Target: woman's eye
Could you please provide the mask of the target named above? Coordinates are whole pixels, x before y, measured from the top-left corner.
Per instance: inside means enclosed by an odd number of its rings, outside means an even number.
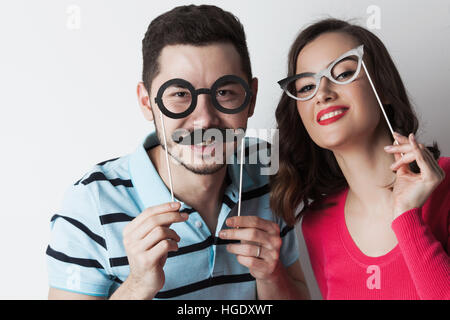
[[[303,93],[313,90],[315,86],[313,85],[309,85],[302,87],[299,91],[298,89],[298,93]]]
[[[337,80],[341,80],[351,77],[354,73],[354,71],[348,71],[341,73],[337,78]]]

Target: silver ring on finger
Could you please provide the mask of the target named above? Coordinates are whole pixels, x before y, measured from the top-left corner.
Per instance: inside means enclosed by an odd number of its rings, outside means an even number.
[[[256,258],[259,258],[260,256],[261,251],[261,247],[259,244],[257,254],[256,253]]]

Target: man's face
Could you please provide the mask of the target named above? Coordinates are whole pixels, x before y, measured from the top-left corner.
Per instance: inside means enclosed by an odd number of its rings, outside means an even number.
[[[175,143],[172,139],[172,134],[179,129],[184,129],[191,132],[197,129],[231,129],[246,128],[247,120],[253,113],[256,99],[257,79],[253,79],[250,85],[253,95],[249,104],[242,112],[235,114],[226,114],[219,111],[213,106],[210,95],[204,94],[198,95],[197,105],[194,111],[186,117],[181,119],[173,119],[163,115],[168,151],[172,158],[189,170],[199,174],[212,174],[225,166],[226,156],[230,154],[235,147],[233,142],[224,143],[217,141],[208,141],[195,145],[182,145]],[[158,90],[166,81],[177,78],[183,79],[191,83],[195,89],[204,88],[210,88],[216,80],[225,75],[234,75],[246,79],[246,75],[242,70],[241,58],[232,44],[224,43],[217,43],[204,46],[182,45],[173,45],[164,47],[158,60],[159,66],[159,74],[152,80],[149,100],[160,144],[164,147],[164,141],[162,133],[161,113],[155,101]]]

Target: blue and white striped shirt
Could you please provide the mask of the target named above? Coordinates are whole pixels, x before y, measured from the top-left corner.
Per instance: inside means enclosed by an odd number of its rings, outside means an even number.
[[[50,287],[88,295],[109,297],[129,275],[129,266],[123,243],[122,231],[126,224],[137,216],[146,208],[171,201],[170,193],[158,174],[147,154],[147,150],[159,144],[156,134],[152,132],[134,153],[98,164],[80,180],[68,189],[65,195],[61,210],[51,218],[51,239],[46,253]],[[183,202],[180,211],[189,213],[189,220],[170,226],[181,238],[178,251],[169,253],[164,269],[165,275],[165,285],[155,298],[160,299],[256,299],[256,282],[247,268],[238,263],[235,255],[228,252],[225,245],[231,242],[218,238],[218,233],[226,227],[225,220],[237,214],[239,179],[239,164],[229,164],[227,168],[227,185],[223,198],[215,234],[212,235],[202,218],[196,210]],[[257,215],[262,218],[275,221],[279,224],[283,241],[280,258],[284,266],[289,266],[297,260],[299,256],[295,232],[271,212],[269,205],[268,177],[260,174],[260,165],[244,164],[241,215]],[[246,140],[247,149],[252,142],[259,143],[256,139]]]

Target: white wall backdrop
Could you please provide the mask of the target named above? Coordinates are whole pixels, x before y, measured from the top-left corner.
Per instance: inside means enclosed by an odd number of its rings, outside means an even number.
[[[254,73],[260,81],[256,112],[248,126],[254,128],[274,127],[273,113],[281,93],[275,82],[285,76],[288,49],[301,27],[317,19],[330,16],[347,19],[353,18],[362,25],[374,22],[372,7],[380,11],[379,29],[372,30],[384,41],[395,61],[413,100],[421,122],[419,140],[428,143],[435,139],[439,142],[443,155],[450,156],[450,94],[449,85],[450,63],[450,1],[372,0],[320,0],[316,1],[290,0],[268,1],[247,0],[199,1],[172,1],[40,0],[2,0],[0,7],[0,100],[1,183],[0,272],[2,276],[0,299],[45,299],[48,291],[45,251],[49,237],[49,220],[59,207],[65,189],[95,163],[132,152],[152,127],[140,114],[136,97],[136,86],[141,74],[141,42],[148,25],[153,18],[177,5],[211,3],[230,11],[239,17],[245,26]],[[314,298],[319,298],[305,250],[302,246],[302,260]]]

